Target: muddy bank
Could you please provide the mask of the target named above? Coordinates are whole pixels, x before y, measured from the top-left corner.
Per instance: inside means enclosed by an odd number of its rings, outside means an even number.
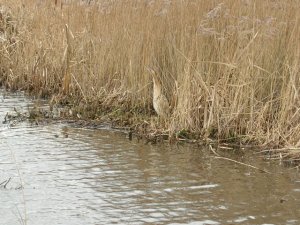
[[[6,126],[13,128],[25,122],[27,122],[33,126],[37,127],[50,126],[65,125],[71,128],[78,129],[83,129],[98,131],[104,130],[114,131],[120,134],[128,140],[147,145],[159,145],[171,144],[171,146],[179,148],[186,145],[201,148],[207,148],[212,155],[221,160],[229,161],[235,164],[240,164],[243,166],[252,168],[251,165],[241,163],[230,158],[222,157],[222,155],[229,153],[234,153],[239,154],[240,151],[245,151],[256,152],[266,160],[279,160],[287,166],[292,167],[299,165],[299,159],[297,155],[297,148],[295,153],[291,154],[292,149],[288,149],[280,148],[274,149],[274,145],[241,144],[235,141],[206,139],[206,140],[193,138],[195,134],[190,134],[184,131],[172,137],[168,131],[155,129],[149,130],[149,123],[145,121],[134,126],[125,126],[120,123],[120,117],[104,116],[98,119],[84,119],[78,114],[74,116],[71,109],[67,107],[53,108],[47,104],[48,100],[34,100],[32,105],[25,110],[15,107],[11,110],[6,112],[2,122]],[[270,173],[263,169],[253,167],[254,169],[266,173]],[[63,134],[62,137],[68,138],[68,134]],[[60,137],[61,135],[55,135],[55,137]],[[152,120],[156,120],[155,116]],[[10,93],[5,92],[10,96]]]

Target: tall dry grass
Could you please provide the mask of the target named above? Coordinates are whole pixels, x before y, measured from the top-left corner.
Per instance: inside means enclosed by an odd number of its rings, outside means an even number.
[[[240,0],[124,0],[120,1],[104,0],[89,4],[69,3],[55,6],[54,2],[8,0],[5,7],[11,14],[9,24],[2,15],[1,24],[2,28],[0,58],[2,84],[14,89],[24,89],[43,96],[55,96],[60,99],[66,96],[78,105],[95,114],[104,109],[109,110],[121,109],[136,113],[147,114],[152,111],[152,88],[151,77],[147,71],[146,66],[158,68],[158,72],[163,82],[164,91],[172,107],[172,114],[165,126],[174,134],[182,130],[189,131],[202,137],[255,142],[260,143],[271,143],[275,145],[300,146],[300,99],[299,95],[300,75],[299,71],[300,43],[300,10],[298,1],[290,0],[277,0],[257,1]]]

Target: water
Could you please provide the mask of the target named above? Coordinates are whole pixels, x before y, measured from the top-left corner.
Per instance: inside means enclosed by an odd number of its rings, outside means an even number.
[[[241,150],[233,154],[225,151],[220,153],[226,156],[270,171],[272,175],[221,159],[217,159],[206,149],[190,145],[169,146],[165,145],[145,145],[143,141],[129,141],[124,134],[114,131],[73,128],[65,124],[37,125],[21,122],[11,127],[6,124],[0,124],[0,183],[12,178],[4,188],[4,184],[0,185],[0,224],[7,225],[23,224],[26,216],[28,225],[54,225],[135,224],[190,224],[195,225],[214,224],[300,224],[300,180],[298,171],[279,165],[279,162],[266,162],[249,152]],[[11,94],[0,98],[0,120],[3,121],[6,112],[12,111],[14,107],[25,111],[32,103],[20,94]]]

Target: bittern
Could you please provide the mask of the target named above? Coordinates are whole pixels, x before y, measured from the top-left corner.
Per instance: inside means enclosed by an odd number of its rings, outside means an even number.
[[[152,75],[153,81],[153,106],[155,110],[159,117],[165,118],[169,115],[170,111],[170,109],[168,101],[166,97],[163,93],[162,88],[162,84],[157,74],[153,69],[149,68],[148,69]]]

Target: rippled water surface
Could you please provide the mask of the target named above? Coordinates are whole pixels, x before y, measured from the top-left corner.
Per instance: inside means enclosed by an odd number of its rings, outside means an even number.
[[[1,123],[0,128],[0,206],[0,224],[7,225],[23,224],[26,219],[27,225],[55,225],[132,224],[296,224],[300,224],[300,180],[298,170],[282,167],[278,162],[265,162],[250,153],[243,151],[233,154],[223,151],[223,155],[271,171],[271,175],[221,159],[217,159],[206,149],[188,145],[171,146],[165,145],[147,145],[142,141],[129,141],[124,134],[115,131],[72,128],[66,124],[34,125],[23,122],[11,126]],[[0,120],[3,121],[6,113],[16,108],[25,111],[32,103],[19,94],[12,94],[3,96],[3,90],[0,94]]]

